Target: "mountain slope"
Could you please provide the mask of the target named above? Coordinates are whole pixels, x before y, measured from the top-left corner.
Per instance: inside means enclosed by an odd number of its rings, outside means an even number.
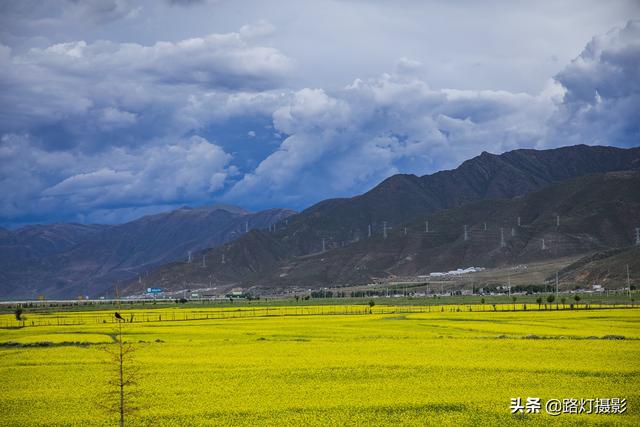
[[[49,225],[36,225],[24,227],[14,231],[5,229],[0,230],[0,284],[8,283],[15,277],[15,273],[19,272],[24,276],[31,274],[37,269],[40,260],[50,255],[68,250],[108,230],[111,226],[101,225],[61,224],[51,224]]]
[[[342,284],[362,284],[393,275],[417,275],[469,266],[495,267],[563,257],[633,244],[633,230],[640,220],[640,172],[629,171],[592,175],[553,185],[539,191],[510,199],[486,200],[439,212],[397,225],[385,233],[377,231],[371,237],[345,243],[333,242],[335,248],[298,257],[287,244],[288,235],[285,231],[273,233],[254,231],[230,244],[204,253],[208,261],[206,266],[175,262],[151,273],[146,282],[169,289],[206,287],[209,283],[230,287],[238,285],[271,288],[297,286],[305,288]],[[425,220],[429,221],[429,233],[425,229]]]
[[[588,285],[597,284],[601,285],[609,289],[614,288],[619,288],[621,283],[626,286],[627,278],[629,279],[629,284],[637,289],[640,283],[640,246],[621,248],[598,252],[582,258],[563,269],[559,272],[560,280]],[[630,271],[627,276],[627,269]]]
[[[180,258],[186,259],[190,250],[193,254],[199,250],[224,244],[243,234],[247,229],[266,228],[295,212],[283,209],[273,209],[255,213],[249,213],[236,207],[214,206],[193,209],[186,207],[166,213],[148,216],[125,224],[105,227],[83,240],[68,240],[67,245],[59,243],[49,252],[33,250],[34,256],[14,258],[10,264],[3,266],[0,284],[0,297],[35,296],[32,294],[44,294],[48,297],[72,297],[79,294],[92,294],[101,293],[105,287],[111,288],[114,281],[128,280],[157,265]],[[18,236],[26,233],[23,228],[11,234]]]
[[[389,227],[418,216],[460,206],[473,201],[487,199],[510,198],[543,188],[553,183],[595,173],[624,170],[640,170],[640,148],[626,149],[581,145],[550,150],[517,150],[498,155],[484,153],[465,162],[456,169],[418,177],[414,175],[394,175],[364,194],[349,199],[331,199],[319,203],[290,218],[286,227],[286,240],[295,255],[303,255],[321,250],[321,239],[331,240],[331,246],[336,242],[349,241],[368,236],[369,226],[375,232],[380,232],[386,222]],[[279,229],[286,224],[278,224]]]

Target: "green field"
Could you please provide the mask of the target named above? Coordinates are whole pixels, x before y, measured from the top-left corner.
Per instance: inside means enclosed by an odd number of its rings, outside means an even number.
[[[219,318],[196,320],[171,319],[171,309],[137,310],[135,322],[125,324],[125,340],[135,345],[134,361],[140,376],[129,400],[138,410],[126,416],[128,425],[366,425],[547,425],[552,422],[561,425],[640,425],[640,309],[509,311],[464,311],[435,309],[427,312],[375,314],[328,315],[312,311],[278,315],[275,306],[271,316],[260,316],[248,311],[241,317]],[[81,324],[3,328],[0,333],[0,424],[11,426],[40,425],[117,425],[117,415],[102,408],[110,397],[113,364],[105,349],[113,347],[114,325],[82,312],[64,313],[65,319],[83,315]],[[621,415],[585,415],[565,414],[555,417],[543,414],[510,415],[509,404],[513,397],[550,399],[627,398],[627,411]],[[27,314],[29,320],[60,318],[58,313]],[[166,312],[161,322],[143,316],[156,314]],[[7,313],[0,320],[10,321]]]

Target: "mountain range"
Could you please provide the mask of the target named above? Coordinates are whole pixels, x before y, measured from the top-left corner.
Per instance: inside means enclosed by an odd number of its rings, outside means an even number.
[[[95,225],[61,224],[27,226],[16,230],[0,230],[0,298],[34,297],[42,294],[49,298],[67,298],[79,295],[96,295],[112,289],[115,282],[134,279],[156,266],[178,259],[186,259],[197,251],[226,243],[253,229],[268,228],[275,223],[296,213],[287,209],[273,209],[252,213],[237,207],[222,205],[194,208],[184,207],[170,212],[147,216],[121,225]]]
[[[168,290],[213,286],[268,288],[316,288],[320,286],[366,283],[395,275],[421,274],[472,265],[488,267],[579,254],[632,244],[633,229],[638,223],[640,184],[637,172],[606,174],[610,171],[640,171],[640,149],[576,146],[552,150],[518,150],[499,155],[485,153],[464,163],[457,169],[419,177],[412,175],[394,175],[363,195],[352,198],[323,201],[277,224],[274,232],[254,231],[227,245],[201,253],[209,261],[205,267],[179,262],[169,264],[151,273],[147,281]],[[131,283],[128,292],[139,292],[141,287]]]
[[[393,175],[359,197],[324,200],[298,213],[283,208],[250,213],[238,207],[222,206],[183,208],[118,225],[53,224],[28,226],[17,230],[0,229],[0,298],[32,298],[41,294],[49,298],[67,298],[82,295],[113,295],[114,283],[121,282],[128,293],[140,293],[144,287],[158,286],[170,290],[205,287],[271,289],[365,283],[398,275],[414,275],[472,265],[489,267],[606,250],[631,245],[633,229],[638,223],[640,149],[580,145],[549,150],[520,149],[497,155],[485,152],[461,164],[458,168],[420,177],[406,174]]]

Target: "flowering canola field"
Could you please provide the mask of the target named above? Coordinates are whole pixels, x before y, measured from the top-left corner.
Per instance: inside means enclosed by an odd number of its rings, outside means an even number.
[[[138,410],[126,416],[128,426],[253,425],[293,426],[306,425],[561,425],[640,425],[640,309],[604,310],[500,312],[432,312],[428,313],[251,317],[131,323],[125,325],[125,340],[135,345],[134,361],[139,371],[139,380],[128,400]],[[109,395],[113,364],[103,349],[113,345],[113,325],[108,323],[0,328],[0,426],[117,425],[117,415],[102,408]],[[563,414],[553,417],[544,412],[545,400],[566,398],[625,398],[628,406],[623,414]],[[539,397],[543,403],[542,413],[510,413],[511,398]],[[626,339],[602,339],[615,334]]]

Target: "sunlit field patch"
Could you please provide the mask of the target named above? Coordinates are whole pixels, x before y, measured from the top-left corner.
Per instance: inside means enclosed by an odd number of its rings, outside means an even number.
[[[549,425],[580,425],[585,423],[615,425],[639,425],[640,376],[640,310],[613,310],[498,312],[444,312],[343,315],[306,315],[126,323],[124,339],[136,347],[135,362],[140,368],[140,379],[131,401],[140,409],[127,417],[130,425],[430,425],[441,423],[463,425]],[[79,325],[30,326],[14,329],[0,329],[0,410],[3,425],[79,425],[114,424],[118,417],[98,406],[108,396],[110,363],[104,348],[111,345],[114,324],[93,322]],[[512,397],[569,398],[627,398],[627,413],[620,415],[584,415],[510,414],[509,405]],[[5,346],[7,342],[26,343],[48,342],[69,344],[37,347]]]

